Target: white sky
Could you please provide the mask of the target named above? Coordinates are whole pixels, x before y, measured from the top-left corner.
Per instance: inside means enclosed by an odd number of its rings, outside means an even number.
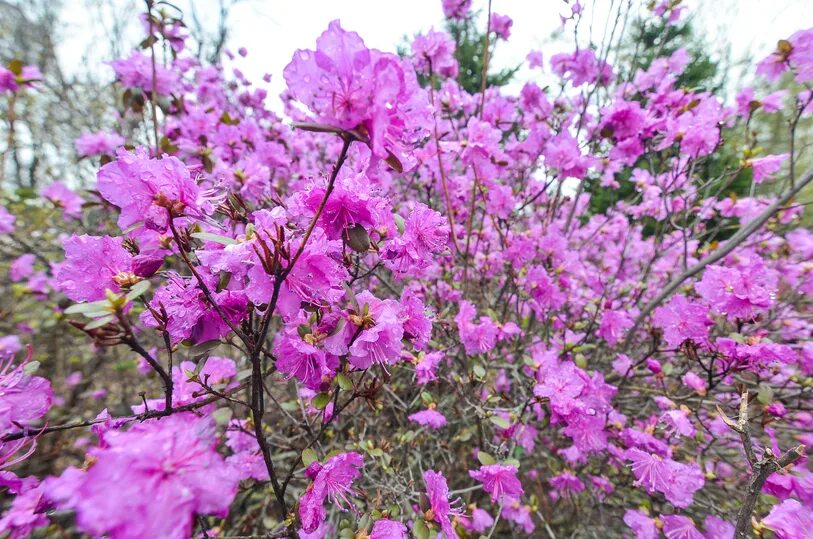
[[[403,37],[433,27],[442,28],[441,0],[241,0],[232,9],[229,21],[231,51],[245,46],[249,53],[247,58],[238,58],[235,64],[254,82],[260,83],[263,73],[272,73],[268,105],[278,110],[275,97],[284,87],[282,72],[297,48],[313,48],[317,37],[333,19],[340,19],[345,29],[357,31],[369,46],[393,52]],[[733,58],[740,59],[750,54],[758,59],[770,52],[778,39],[785,38],[796,30],[813,26],[813,0],[683,0],[696,14],[697,25],[711,42],[730,42]],[[548,59],[551,54],[567,49],[569,45],[554,42],[550,36],[560,27],[559,14],[570,12],[562,0],[492,0],[493,11],[511,16],[514,21],[511,39],[498,45],[493,64],[498,68],[522,63],[528,51],[540,48]],[[87,22],[86,0],[65,0],[63,15],[68,27],[60,40],[59,55],[67,72],[85,69],[96,71],[110,53],[98,43],[106,43],[102,25]],[[587,13],[594,12],[594,38],[599,41],[604,22],[611,7],[627,0],[582,0]],[[188,14],[194,8],[202,21],[214,24],[218,7],[216,0],[176,0],[175,4],[181,6]],[[109,0],[110,9],[120,9],[129,3],[125,0]],[[474,0],[475,9],[485,10],[488,0]],[[520,84],[531,75],[523,70],[517,78]],[[133,46],[138,38],[138,27],[133,25]],[[631,0],[636,6],[647,0]]]

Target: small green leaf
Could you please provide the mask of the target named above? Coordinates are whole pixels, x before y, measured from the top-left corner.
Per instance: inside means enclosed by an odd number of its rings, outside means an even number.
[[[100,301],[89,303],[80,303],[72,305],[65,309],[64,312],[66,314],[83,314],[89,312],[98,311],[104,309],[109,303],[105,300]]]
[[[26,363],[24,367],[24,373],[29,376],[34,374],[38,369],[40,365],[40,361],[31,361],[27,363]]]
[[[343,373],[339,373],[336,377],[337,382],[339,386],[342,390],[348,391],[353,389],[353,383],[349,376]]]
[[[489,420],[495,425],[500,428],[504,429],[508,429],[511,425],[510,421],[500,416],[494,415],[489,417]]]
[[[116,318],[112,315],[111,315],[96,319],[89,323],[83,328],[86,330],[90,330],[102,327],[113,321]]]
[[[481,365],[479,364],[475,364],[473,368],[473,372],[475,376],[477,379],[481,379],[485,377],[486,376],[486,372],[485,368]]]
[[[313,407],[319,410],[324,410],[327,406],[330,401],[330,395],[326,393],[319,393],[312,399],[311,403]]]
[[[416,539],[428,539],[430,536],[430,532],[425,522],[421,519],[416,519],[413,525],[413,534]]]
[[[489,465],[497,463],[494,457],[488,453],[483,451],[478,451],[477,457],[479,461],[482,465]]]
[[[394,213],[393,218],[396,224],[399,234],[403,234],[405,230],[405,223],[404,218],[399,215]]]
[[[302,462],[306,467],[318,460],[318,456],[315,450],[311,448],[306,448],[302,453]]]
[[[150,288],[151,284],[148,280],[142,280],[137,283],[131,287],[129,291],[125,297],[127,301],[132,301],[140,296],[146,292]]]
[[[234,245],[238,243],[235,239],[225,236],[210,233],[202,232],[192,233],[191,236],[199,240],[217,243],[227,246],[230,245]]]

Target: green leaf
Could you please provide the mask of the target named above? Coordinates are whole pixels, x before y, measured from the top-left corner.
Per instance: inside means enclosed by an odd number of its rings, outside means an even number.
[[[315,450],[311,448],[306,448],[302,453],[302,462],[306,467],[318,460],[318,456]]]
[[[348,391],[353,389],[353,383],[349,376],[343,373],[339,373],[336,377],[337,382],[339,386],[342,390]]]
[[[330,401],[330,395],[326,393],[319,393],[312,399],[311,403],[313,407],[319,410],[324,410],[327,406]]]
[[[475,376],[477,379],[481,379],[485,377],[486,376],[486,372],[485,368],[481,365],[480,364],[476,364],[473,368],[473,372]]]
[[[225,236],[210,233],[202,232],[192,233],[191,236],[202,241],[215,242],[226,246],[230,245],[234,245],[238,243],[235,239]]]
[[[88,303],[80,303],[72,305],[65,309],[64,312],[66,314],[84,314],[89,312],[98,311],[103,309],[107,307],[108,303],[105,299],[101,301],[99,301]]]
[[[104,317],[96,319],[89,323],[83,328],[86,330],[90,330],[102,327],[113,321],[115,318],[112,314]]]
[[[428,539],[430,536],[430,532],[425,522],[421,519],[416,519],[413,525],[413,534],[416,539]]]
[[[148,280],[142,280],[137,283],[131,287],[129,291],[125,297],[127,301],[132,301],[140,296],[146,292],[150,288],[151,284]]]
[[[489,420],[495,425],[500,428],[504,429],[508,429],[511,425],[510,421],[500,416],[494,415],[489,417]]]
[[[40,361],[31,361],[27,363],[26,363],[24,367],[24,373],[29,376],[34,374],[38,369],[40,365]]]
[[[405,223],[404,218],[399,215],[394,213],[393,218],[396,224],[399,234],[403,234],[405,230]]]
[[[494,457],[488,453],[483,451],[478,451],[477,457],[479,461],[482,465],[489,465],[497,463]]]

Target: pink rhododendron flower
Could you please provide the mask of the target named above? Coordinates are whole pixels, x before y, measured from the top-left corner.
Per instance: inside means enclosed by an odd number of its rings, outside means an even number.
[[[50,184],[41,190],[41,195],[58,207],[62,209],[65,219],[72,218],[80,218],[82,210],[83,199],[71,190],[64,184],[64,183],[56,181]]]
[[[626,458],[632,461],[632,470],[638,483],[644,487],[650,493],[656,491],[663,493],[667,500],[675,506],[683,508],[688,507],[692,502],[694,493],[703,487],[705,482],[703,473],[696,464],[687,465],[634,448],[626,451]]]
[[[354,494],[351,484],[360,474],[359,468],[363,467],[363,457],[354,451],[336,455],[327,460],[324,465],[314,462],[308,467],[306,474],[313,480],[301,498],[299,513],[302,524],[302,529],[307,532],[314,532],[325,519],[324,502],[327,498],[343,510],[348,510],[352,507],[347,497]]]
[[[442,0],[442,4],[443,12],[446,18],[455,19],[465,19],[468,15],[471,8],[472,0]]]
[[[370,539],[404,539],[408,537],[407,530],[405,526],[400,522],[387,519],[380,519],[375,522],[370,533]]]
[[[161,159],[150,159],[144,149],[132,153],[125,150],[119,150],[116,160],[103,166],[98,173],[98,188],[103,198],[121,210],[118,220],[119,226],[123,231],[142,221],[147,228],[161,232],[166,231],[170,220],[175,217],[184,216],[200,217],[212,211],[211,203],[206,199],[185,165],[175,157],[165,157]]]
[[[155,77],[153,77],[153,65],[150,58],[139,51],[135,51],[127,58],[115,60],[109,63],[115,72],[117,79],[124,88],[138,89],[144,92],[152,92],[154,87],[157,93],[163,95],[170,94],[175,88],[178,83],[178,77],[176,72],[165,67],[159,62],[155,67]]]
[[[792,499],[788,499],[773,507],[767,517],[762,520],[762,524],[775,533],[779,539],[793,539],[805,537],[813,526],[813,514],[811,514],[809,507],[806,507],[796,500]]]
[[[12,214],[4,207],[0,205],[0,234],[8,234],[13,233],[15,229],[15,225],[16,217]]]
[[[758,184],[763,182],[767,178],[778,172],[782,165],[787,159],[790,154],[783,154],[779,155],[771,155],[760,158],[751,159],[748,162],[753,171],[753,181]]]
[[[317,50],[296,50],[293,61],[284,69],[284,76],[293,97],[307,106],[322,123],[345,130],[361,130],[369,135],[371,151],[379,158],[386,158],[389,152],[400,153],[405,143],[407,119],[404,114],[412,108],[411,100],[417,89],[414,72],[395,56],[368,49],[357,33],[345,31],[338,21],[333,21],[317,41]]]
[[[494,32],[499,38],[506,40],[511,36],[511,28],[513,24],[513,20],[509,16],[496,13],[491,13],[491,20],[490,31]]]
[[[640,511],[632,509],[627,509],[623,518],[624,523],[634,531],[636,539],[658,539],[659,532],[654,520],[644,513]]]
[[[29,362],[30,358],[15,366],[13,352],[1,352],[0,357],[0,433],[4,434],[17,429],[17,425],[26,426],[45,415],[51,407],[53,396],[50,382],[44,378],[26,374],[26,366]]]
[[[431,470],[426,470],[423,475],[427,495],[434,522],[440,526],[441,532],[445,539],[453,539],[456,535],[450,519],[462,514],[460,511],[452,507],[449,500],[449,491],[446,479],[441,473]]]
[[[433,73],[443,77],[456,77],[458,73],[458,63],[454,56],[455,44],[451,37],[445,32],[431,30],[425,34],[420,34],[416,36],[411,45],[415,68],[419,72],[425,75]]]
[[[125,139],[117,134],[100,131],[93,133],[85,133],[75,140],[75,147],[77,152],[80,157],[85,157],[99,155],[113,155],[117,149],[125,143]]]
[[[230,328],[217,312],[209,306],[202,291],[194,279],[184,278],[176,274],[169,274],[165,285],[157,290],[149,304],[151,309],[141,313],[141,320],[147,327],[160,327],[165,325],[173,344],[190,338],[195,342],[203,342],[220,338],[229,332]],[[213,294],[214,300],[233,324],[237,324],[246,314],[247,299],[243,293],[226,290]],[[161,320],[162,313],[166,313],[166,320]],[[158,313],[158,319],[154,313]]]
[[[56,276],[62,292],[74,301],[95,301],[104,299],[106,290],[119,291],[122,284],[134,282],[137,276],[133,271],[133,256],[122,245],[122,237],[74,235],[63,240],[66,260],[57,268]]]
[[[691,518],[680,515],[661,515],[660,518],[663,523],[663,532],[667,539],[706,539],[704,535],[697,530],[694,523]]]
[[[110,432],[105,436],[106,446],[89,450],[96,462],[86,472],[70,467],[58,478],[45,481],[45,493],[61,509],[75,511],[77,527],[85,533],[119,539],[158,537],[184,539],[190,536],[195,515],[212,514],[225,517],[236,492],[238,480],[232,468],[226,465],[215,449],[214,428],[210,419],[197,417],[190,412],[138,424],[126,431]]]
[[[428,426],[432,430],[437,430],[448,424],[445,416],[436,410],[431,408],[424,410],[412,414],[408,416],[409,420],[424,426]]]
[[[678,348],[687,340],[691,340],[696,344],[702,346],[707,344],[709,328],[713,323],[708,316],[708,307],[700,303],[689,301],[684,295],[675,295],[664,305],[657,308],[654,313],[653,324],[662,329],[664,339],[671,348]]]
[[[483,483],[484,490],[490,495],[493,502],[502,504],[505,499],[516,499],[521,497],[523,493],[523,488],[517,476],[517,468],[514,466],[495,464],[481,466],[478,470],[470,470],[469,475],[473,478]]]

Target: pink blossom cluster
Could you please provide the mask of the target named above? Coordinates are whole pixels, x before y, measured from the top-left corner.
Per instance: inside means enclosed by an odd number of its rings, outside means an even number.
[[[760,498],[744,522],[779,538],[809,537],[813,508],[813,476],[804,449],[811,446],[813,234],[801,225],[805,208],[792,198],[813,176],[797,170],[798,148],[764,155],[751,133],[765,116],[787,113],[810,119],[813,75],[813,30],[798,31],[755,67],[769,84],[789,72],[794,89],[758,97],[749,87],[729,105],[722,96],[678,83],[690,59],[682,48],[643,67],[610,65],[604,51],[584,47],[528,61],[551,72],[558,84],[529,81],[515,94],[492,85],[470,93],[460,82],[455,38],[435,29],[415,37],[404,56],[369,48],[360,36],[333,20],[310,49],[297,50],[285,70],[284,119],[270,110],[266,93],[234,69],[203,63],[189,54],[182,23],[149,12],[142,22],[148,35],[141,48],[111,63],[121,92],[142,92],[148,99],[116,113],[148,127],[131,140],[110,132],[87,133],[74,142],[78,157],[100,160],[95,184],[85,191],[52,181],[31,204],[61,216],[57,251],[39,250],[17,200],[0,207],[0,235],[18,250],[7,266],[14,290],[49,306],[55,322],[80,343],[68,371],[48,357],[42,320],[25,320],[24,303],[14,310],[15,333],[0,339],[0,481],[8,498],[0,533],[23,538],[42,528],[109,538],[237,536],[407,538],[582,536],[731,538],[747,494]],[[734,165],[716,180],[706,176],[734,132],[747,142]],[[65,432],[77,434],[55,463],[35,467],[43,443]],[[442,1],[444,15],[460,24],[478,20],[469,1]],[[37,77],[0,68],[0,91],[18,92]],[[512,18],[488,12],[496,48],[511,37]],[[676,25],[684,7],[660,1],[651,16]],[[111,387],[85,388],[119,358]],[[752,190],[743,197],[724,192],[735,178],[746,178]],[[174,51],[154,66],[150,47],[162,40]],[[585,8],[575,2],[563,24],[578,24]],[[597,210],[602,194],[613,200]]]

